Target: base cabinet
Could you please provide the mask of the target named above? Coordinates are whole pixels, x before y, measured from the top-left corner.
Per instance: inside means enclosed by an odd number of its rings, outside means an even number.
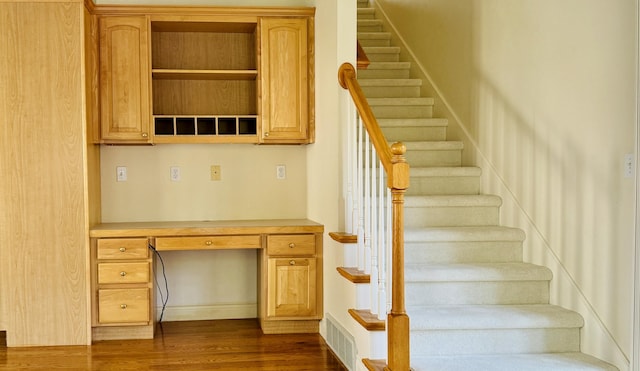
[[[291,257],[292,258],[270,258],[268,262],[269,295],[267,315],[271,317],[303,317],[316,315],[317,306],[316,303],[316,260],[313,258],[303,258],[303,259]]]
[[[92,325],[93,329],[93,340],[101,340],[119,338],[152,338],[154,326],[154,311],[152,274],[153,270],[153,255],[149,252],[148,238],[101,238],[91,240],[92,250],[92,291],[93,313]]]

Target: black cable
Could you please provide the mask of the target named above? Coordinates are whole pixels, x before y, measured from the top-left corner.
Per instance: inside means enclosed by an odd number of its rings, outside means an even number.
[[[168,302],[169,296],[168,284],[166,274],[164,261],[163,261],[162,257],[155,247],[149,243],[149,248],[156,254],[160,261],[162,268],[162,272],[165,285],[166,299],[164,296],[160,287],[157,276],[157,273],[154,268],[154,279],[158,288],[158,291],[160,295],[162,306],[161,313],[158,322],[162,322],[162,319]]]

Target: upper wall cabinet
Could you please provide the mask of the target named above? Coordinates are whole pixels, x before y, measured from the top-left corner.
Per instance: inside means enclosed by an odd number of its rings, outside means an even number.
[[[101,142],[108,143],[150,143],[151,139],[149,127],[150,116],[149,71],[149,33],[148,18],[144,16],[128,17],[99,17],[100,67],[100,80],[99,84],[100,102],[100,124]]]
[[[313,51],[309,50],[308,25],[307,19],[291,18],[261,18],[261,83],[262,99],[261,103],[262,111],[262,139],[264,143],[277,142],[304,143],[312,142],[313,122],[313,107],[310,102],[313,95],[310,83],[310,55]]]
[[[180,8],[149,7],[146,14],[121,14],[123,8],[117,7],[116,14],[102,13],[100,19],[100,47],[101,143],[239,143],[302,144],[314,142],[313,43],[313,10],[308,8],[225,8],[203,7],[195,10],[188,6],[181,15]]]

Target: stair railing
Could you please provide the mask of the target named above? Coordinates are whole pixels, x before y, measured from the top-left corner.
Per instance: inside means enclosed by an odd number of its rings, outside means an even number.
[[[348,138],[349,146],[347,157],[348,167],[347,192],[347,226],[348,232],[357,235],[358,246],[357,251],[358,269],[370,274],[371,296],[371,312],[377,314],[382,320],[386,312],[387,348],[387,361],[386,370],[397,371],[406,371],[410,370],[409,335],[409,319],[405,307],[404,280],[404,195],[409,185],[409,166],[405,158],[406,147],[400,141],[389,146],[356,78],[356,71],[352,64],[344,63],[339,70],[338,77],[340,85],[351,93]],[[388,284],[391,288],[390,295],[387,289]]]

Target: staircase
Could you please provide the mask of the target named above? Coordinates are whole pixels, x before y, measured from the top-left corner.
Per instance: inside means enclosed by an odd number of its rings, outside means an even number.
[[[549,304],[549,285],[552,275],[550,269],[523,262],[522,255],[523,231],[499,225],[501,198],[480,193],[481,168],[462,166],[461,155],[463,143],[447,140],[447,119],[432,118],[434,99],[420,96],[421,80],[410,78],[410,64],[400,60],[400,47],[391,45],[391,35],[383,30],[383,24],[364,0],[358,0],[358,39],[370,61],[368,68],[358,71],[358,81],[388,141],[402,141],[407,147],[406,157],[411,167],[411,183],[405,198],[405,273],[406,303],[411,325],[410,348],[412,369],[420,370],[617,370],[614,366],[580,352],[580,330],[584,321],[577,313]]]

